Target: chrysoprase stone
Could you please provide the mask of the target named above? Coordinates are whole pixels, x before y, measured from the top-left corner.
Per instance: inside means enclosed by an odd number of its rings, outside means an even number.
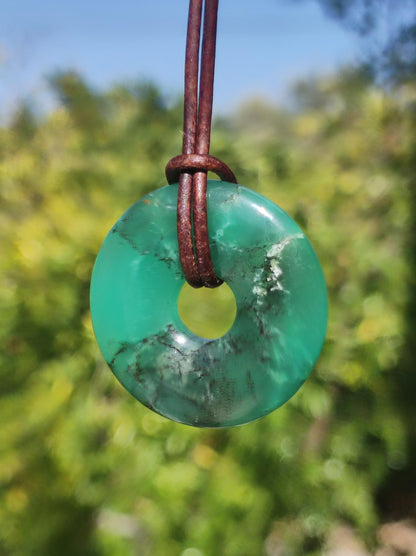
[[[214,340],[197,337],[184,325],[178,314],[177,301],[184,279],[178,252],[176,225],[177,185],[172,185],[156,190],[133,205],[118,221],[105,239],[95,264],[91,288],[91,306],[94,331],[104,357],[116,376],[132,395],[149,408],[173,420],[200,427],[225,427],[249,422],[267,414],[281,405],[295,393],[310,373],[319,355],[324,339],[327,321],[327,294],[322,270],[313,249],[298,225],[279,207],[259,194],[239,185],[209,180],[207,199],[212,258],[216,272],[232,289],[237,302],[237,314],[233,326],[224,336]]]

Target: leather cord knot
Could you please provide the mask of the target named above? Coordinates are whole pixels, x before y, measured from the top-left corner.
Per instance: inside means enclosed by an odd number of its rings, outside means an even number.
[[[186,173],[194,175],[198,171],[206,172],[210,171],[218,175],[222,181],[226,181],[232,183],[237,183],[237,179],[232,171],[227,165],[217,158],[213,156],[205,154],[183,154],[173,157],[168,163],[165,170],[166,177],[169,184],[177,183],[181,174]]]

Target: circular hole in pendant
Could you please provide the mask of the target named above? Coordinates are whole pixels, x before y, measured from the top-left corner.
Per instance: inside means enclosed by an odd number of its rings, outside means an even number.
[[[191,287],[186,281],[180,292],[178,299],[178,310],[180,318],[190,331],[198,336],[209,339],[213,339],[218,338],[226,334],[233,324],[235,319],[237,310],[235,297],[230,287],[225,283],[218,287],[213,289],[204,287],[196,289]]]

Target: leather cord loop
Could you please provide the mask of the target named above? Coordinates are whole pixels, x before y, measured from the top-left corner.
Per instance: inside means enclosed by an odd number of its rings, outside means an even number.
[[[220,160],[210,155],[194,154],[185,154],[183,155],[179,155],[171,159],[167,164],[165,172],[167,180],[169,184],[177,183],[182,173],[194,174],[197,171],[203,170],[204,172],[211,171],[217,175],[222,181],[226,181],[232,183],[237,183],[237,180],[234,174],[228,166]]]
[[[204,286],[213,288],[219,286],[223,281],[215,275],[210,252],[206,204],[207,172],[211,171],[217,174],[221,180],[237,183],[235,175],[224,163],[209,154],[211,124],[218,6],[218,0],[190,0],[188,22],[185,69],[184,120],[182,154],[171,159],[166,166],[166,176],[169,184],[179,182],[177,208],[177,229],[180,258],[185,277],[189,284],[196,288]],[[200,39],[203,4],[204,6],[202,48],[200,65]]]

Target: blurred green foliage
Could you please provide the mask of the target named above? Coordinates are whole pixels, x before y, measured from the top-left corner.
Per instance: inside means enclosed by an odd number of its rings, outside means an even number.
[[[345,71],[334,78],[302,83],[297,87],[293,111],[283,111],[260,100],[250,102],[214,124],[211,153],[227,162],[243,183],[269,197],[295,218],[310,238],[323,264],[330,296],[330,320],[326,347],[311,377],[289,403],[266,418],[242,427],[224,430],[198,430],[170,422],[142,407],[121,387],[103,361],[94,340],[89,313],[89,279],[96,254],[109,228],[134,201],[164,183],[164,165],[181,149],[182,103],[168,102],[152,84],[115,88],[98,95],[74,73],[56,74],[52,84],[62,104],[40,121],[24,106],[7,127],[0,129],[0,332],[2,349],[0,355],[0,555],[9,556],[45,555],[50,556],[196,556],[321,555],[332,527],[349,522],[371,547],[377,526],[384,518],[408,516],[415,497],[409,477],[416,463],[414,394],[407,380],[412,342],[408,333],[414,264],[411,246],[415,210],[411,177],[414,164],[414,125],[415,87],[404,86],[386,95],[361,72]]]

